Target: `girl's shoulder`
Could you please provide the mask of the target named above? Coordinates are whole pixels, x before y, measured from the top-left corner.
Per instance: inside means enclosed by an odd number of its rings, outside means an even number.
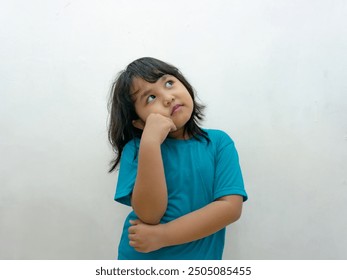
[[[124,146],[123,151],[123,152],[127,151],[127,152],[131,151],[135,151],[139,149],[140,139],[135,137],[135,138],[130,139]]]
[[[221,144],[225,143],[226,144],[234,143],[232,139],[225,131],[217,129],[205,129],[204,127],[203,132],[204,130],[207,134],[212,143]]]

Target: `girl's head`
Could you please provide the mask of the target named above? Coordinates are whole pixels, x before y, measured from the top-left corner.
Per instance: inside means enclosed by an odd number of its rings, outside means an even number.
[[[112,166],[109,172],[113,171],[119,162],[123,148],[128,141],[136,137],[141,137],[142,130],[135,127],[133,124],[140,121],[145,123],[147,116],[151,113],[158,113],[171,118],[183,136],[196,137],[199,135],[207,138],[206,133],[197,125],[203,118],[203,111],[204,107],[196,102],[195,94],[192,87],[177,68],[169,64],[154,58],[146,57],[136,60],[129,64],[125,70],[121,72],[113,84],[111,90],[111,94],[109,102],[110,120],[108,134],[110,142],[117,152],[116,159],[112,162]],[[179,105],[183,105],[175,110]]]

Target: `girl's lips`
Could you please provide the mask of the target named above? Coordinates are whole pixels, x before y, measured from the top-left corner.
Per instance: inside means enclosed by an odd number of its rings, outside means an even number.
[[[179,110],[182,105],[178,104],[176,105],[172,108],[171,116],[172,115],[178,110]]]

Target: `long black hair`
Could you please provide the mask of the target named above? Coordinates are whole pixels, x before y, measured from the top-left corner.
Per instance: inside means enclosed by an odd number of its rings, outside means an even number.
[[[108,104],[108,109],[110,114],[110,118],[108,130],[108,138],[112,146],[116,152],[116,158],[112,160],[109,172],[113,171],[119,163],[124,146],[130,140],[136,137],[140,138],[142,134],[142,130],[136,128],[132,125],[132,121],[139,118],[136,112],[130,89],[134,77],[141,78],[150,83],[154,83],[164,75],[171,75],[177,78],[187,89],[193,101],[193,112],[184,129],[189,135],[198,139],[200,135],[209,142],[209,139],[206,132],[201,129],[198,124],[202,121],[204,116],[203,111],[205,106],[196,101],[194,89],[177,68],[167,63],[151,57],[145,57],[136,60],[129,64],[124,70],[119,73],[111,88],[111,92]]]

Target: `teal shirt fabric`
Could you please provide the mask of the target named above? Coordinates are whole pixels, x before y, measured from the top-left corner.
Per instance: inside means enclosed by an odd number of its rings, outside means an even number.
[[[209,143],[202,137],[198,140],[194,138],[187,140],[180,140],[168,138],[161,144],[161,149],[168,193],[168,206],[166,212],[162,218],[160,223],[166,223],[171,221],[207,205],[219,198],[228,195],[242,195],[244,202],[248,198],[245,190],[237,152],[231,138],[223,131],[205,129],[211,142]],[[218,260],[222,258],[225,236],[225,228],[203,239],[181,245],[166,247],[150,253],[140,253],[134,250],[129,244],[128,236],[129,220],[138,219],[133,211],[126,217],[118,251],[118,259],[130,260],[134,259],[141,260]],[[136,178],[138,159],[137,157],[140,139],[133,139],[126,144],[122,153],[115,197],[116,201],[130,206],[130,199]]]

